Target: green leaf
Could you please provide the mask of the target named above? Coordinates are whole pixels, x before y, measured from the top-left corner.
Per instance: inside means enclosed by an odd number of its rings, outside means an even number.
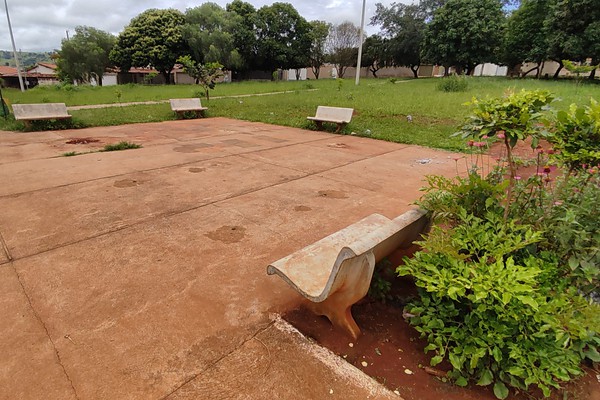
[[[592,361],[595,362],[600,362],[600,354],[596,348],[592,347],[585,351],[584,350],[584,355]]]
[[[498,399],[503,399],[507,398],[509,393],[508,389],[504,383],[499,381],[494,384],[493,391],[495,395]]]
[[[449,355],[449,359],[452,365],[455,369],[460,370],[462,369],[463,363],[462,359],[460,357],[453,353],[450,353]]]
[[[461,376],[457,379],[456,379],[455,383],[457,386],[464,387],[468,385],[468,383],[467,379],[462,376]]]
[[[430,360],[430,364],[431,366],[435,366],[443,361],[443,357],[439,355],[437,356],[432,357],[431,362]]]
[[[488,369],[486,369],[481,376],[478,382],[477,381],[477,385],[482,386],[486,386],[492,383],[493,381],[493,376],[492,372]]]
[[[517,297],[522,303],[530,306],[535,310],[537,311],[538,309],[538,304],[532,297],[528,296],[517,296]]]
[[[497,347],[494,347],[491,353],[496,361],[498,362],[502,361],[502,354],[501,350]]]

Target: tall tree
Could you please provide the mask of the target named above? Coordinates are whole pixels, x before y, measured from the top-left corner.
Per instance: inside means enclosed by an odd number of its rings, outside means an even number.
[[[185,22],[185,15],[176,9],[149,9],[132,19],[129,25],[119,35],[115,46],[110,54],[110,59],[124,71],[128,71],[132,67],[138,67],[142,68],[152,66],[163,75],[167,84],[171,83],[171,71],[179,57],[185,55],[188,51],[183,35],[183,26]]]
[[[390,40],[377,35],[372,35],[366,39],[363,45],[363,50],[361,62],[361,65],[366,66],[375,78],[377,78],[377,72],[382,68],[392,66],[393,62],[389,48]]]
[[[371,20],[371,25],[380,25],[382,33],[385,37],[390,39],[388,50],[395,66],[405,66],[411,69],[415,78],[418,78],[418,70],[421,63],[421,47],[427,19],[433,9],[437,9],[442,2],[439,0],[418,4],[412,4],[392,3],[388,8],[380,3],[376,3],[376,11],[375,15]]]
[[[191,55],[196,62],[203,63],[210,63],[217,62],[222,64],[228,70],[238,69],[242,67],[244,62],[240,54],[235,47],[234,38],[234,31],[237,15],[224,9],[215,3],[207,2],[198,7],[192,8],[186,11],[186,22],[183,28],[183,35],[190,49]]]
[[[311,32],[311,47],[309,57],[310,66],[316,78],[319,79],[320,70],[321,66],[325,64],[326,60],[326,42],[331,28],[331,24],[326,22],[316,20],[318,21],[311,21],[310,23],[312,27]]]
[[[102,86],[103,76],[107,67],[111,66],[109,55],[115,43],[115,37],[111,34],[95,28],[86,26],[79,26],[75,28],[75,34],[70,40],[64,39],[61,44],[61,50],[58,52],[56,61],[58,68],[58,74],[63,78],[70,81],[77,81],[81,83],[90,83],[92,79],[96,81],[99,86]]]
[[[524,0],[519,8],[509,16],[503,50],[503,60],[509,67],[513,67],[523,62],[531,62],[536,63],[536,67],[526,73],[536,70],[538,77],[543,63],[547,58],[548,54],[547,32],[544,28],[544,23],[547,18],[549,13],[551,0]]]
[[[246,71],[257,67],[256,61],[257,45],[256,28],[257,12],[255,8],[252,4],[239,0],[234,0],[225,7],[232,18],[233,40],[235,47],[243,59],[244,65],[238,69]]]
[[[505,16],[502,10],[502,2],[498,0],[448,0],[445,5],[436,10],[432,21],[428,24],[424,34],[424,42],[423,55],[426,60],[444,66],[447,74],[449,66],[455,66],[459,72],[464,70],[468,74],[472,73],[477,64],[497,61],[500,51],[505,23]]]
[[[347,21],[331,27],[327,41],[327,50],[330,62],[335,66],[338,78],[343,78],[347,68],[355,65],[357,60],[357,53],[360,40],[360,29],[351,22]]]
[[[588,58],[592,58],[593,64],[600,63],[600,8],[597,0],[556,0],[552,7],[546,24],[549,46],[549,57],[553,60],[559,62],[560,66],[555,75],[556,78],[562,68],[562,59],[584,62]]]
[[[264,6],[258,10],[256,23],[257,31],[257,57],[263,71],[273,71],[279,68],[284,69],[298,69],[309,65],[309,56],[311,45],[311,26],[297,11],[291,4],[277,2],[269,6]]]

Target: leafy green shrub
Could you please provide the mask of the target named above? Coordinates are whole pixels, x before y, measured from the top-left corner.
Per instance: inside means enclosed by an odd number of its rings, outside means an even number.
[[[590,306],[574,291],[555,292],[551,289],[556,283],[556,264],[552,258],[532,254],[528,249],[543,240],[542,233],[513,222],[505,224],[497,213],[489,213],[482,219],[469,214],[464,210],[459,213],[461,223],[452,230],[435,227],[425,241],[418,243],[425,249],[396,270],[401,275],[412,275],[419,289],[420,298],[407,305],[407,311],[416,316],[409,320],[429,343],[425,350],[436,352],[430,363],[435,366],[447,357],[453,368],[449,375],[460,386],[466,386],[470,380],[484,386],[494,383],[494,392],[499,399],[508,397],[508,385],[526,391],[532,384],[538,387],[549,397],[551,387],[558,388],[560,383],[582,374],[580,363],[586,356],[598,361],[600,357],[596,349],[600,342],[596,336],[600,322],[600,309]]]
[[[446,77],[441,79],[437,86],[437,91],[450,92],[464,92],[468,90],[468,82],[466,77],[456,76]]]
[[[567,111],[559,111],[556,115],[553,126],[553,133],[549,138],[553,145],[556,151],[553,158],[562,165],[564,165],[572,171],[576,169],[585,169],[585,165],[591,167],[600,165],[600,104],[592,98],[589,106],[579,107],[573,103]]]
[[[585,152],[587,148],[595,149],[594,141],[600,126],[600,113],[595,109],[596,103],[586,108],[573,107],[545,124],[557,137],[549,139],[567,150],[538,150],[537,173],[526,179],[517,174],[517,161],[511,152],[518,141],[541,135],[543,109],[554,99],[550,93],[541,91],[523,92],[499,98],[472,102],[473,112],[458,134],[479,145],[499,138],[506,148],[507,160],[486,175],[479,163],[482,159],[478,155],[466,178],[429,177],[426,192],[418,204],[429,210],[443,228],[435,227],[420,245],[424,249],[396,270],[401,275],[413,275],[419,290],[419,298],[407,306],[412,317],[411,322],[428,342],[427,351],[436,351],[431,363],[435,366],[447,358],[452,366],[449,376],[461,387],[472,381],[480,385],[493,385],[497,398],[507,398],[510,386],[522,391],[536,385],[545,396],[571,378],[583,374],[579,364],[586,358],[596,362],[600,361],[600,299],[598,295],[600,255],[600,232],[597,205],[600,200],[600,166],[585,164],[582,160],[598,162],[593,152]],[[568,168],[561,177],[550,163],[549,156]]]
[[[131,149],[137,149],[142,147],[141,145],[125,141],[123,141],[116,144],[109,144],[105,145],[103,149],[101,151],[107,152],[112,151],[117,151]]]

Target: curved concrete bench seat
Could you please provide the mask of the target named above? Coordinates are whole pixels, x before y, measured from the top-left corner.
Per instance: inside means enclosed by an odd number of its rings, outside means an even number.
[[[409,247],[427,227],[428,221],[425,210],[411,210],[392,220],[380,214],[373,214],[300,250],[269,265],[266,272],[270,275],[277,274],[301,294],[312,302],[309,308],[317,314],[327,316],[333,324],[350,334],[355,340],[361,333],[351,314],[351,306],[364,297],[368,291],[376,263],[399,248]]]
[[[318,106],[315,117],[307,117],[307,119],[315,122],[319,130],[323,130],[323,123],[326,122],[333,123],[337,125],[336,133],[340,131],[346,124],[350,123],[354,110],[350,108],[332,107],[324,106]]]
[[[184,113],[189,112],[194,112],[198,118],[202,117],[204,115],[204,111],[208,109],[207,107],[202,107],[200,98],[186,98],[182,99],[170,99],[170,103],[172,111],[176,113],[178,118],[182,118]]]
[[[38,104],[13,104],[12,106],[15,120],[23,121],[28,127],[31,121],[38,120],[50,120],[69,119],[72,117],[68,113],[65,103],[42,103]]]

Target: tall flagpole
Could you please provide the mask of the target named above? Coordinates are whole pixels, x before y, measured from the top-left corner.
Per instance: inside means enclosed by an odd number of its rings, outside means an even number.
[[[358,57],[357,63],[356,74],[355,84],[359,86],[360,79],[360,75],[363,44],[364,32],[364,24],[366,4],[366,0],[363,0],[361,19],[359,42]]]
[[[9,29],[12,45],[15,62],[17,70],[18,77],[21,91],[24,92],[25,90],[22,77],[21,72],[20,64],[17,52],[11,24],[7,2],[7,0],[4,0]]]

